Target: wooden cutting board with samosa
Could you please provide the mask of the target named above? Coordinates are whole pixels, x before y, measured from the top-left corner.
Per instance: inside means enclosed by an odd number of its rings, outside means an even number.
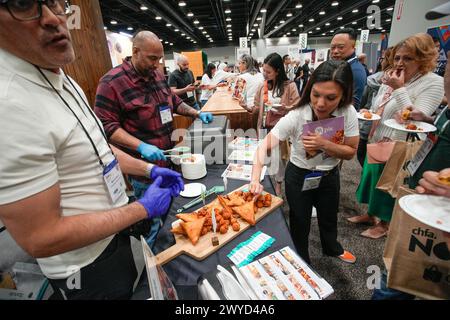
[[[175,238],[176,243],[156,256],[157,264],[163,265],[182,254],[186,254],[191,257],[199,261],[203,260],[252,226],[256,225],[259,221],[280,207],[284,203],[281,198],[265,193],[257,197],[248,192],[240,191],[245,188],[240,188],[224,196],[219,196],[213,201],[204,207],[192,213],[186,213],[177,215],[178,220],[172,224],[172,232]],[[212,212],[215,212],[216,233],[213,232]],[[213,238],[216,237],[219,241],[219,245],[213,245]]]

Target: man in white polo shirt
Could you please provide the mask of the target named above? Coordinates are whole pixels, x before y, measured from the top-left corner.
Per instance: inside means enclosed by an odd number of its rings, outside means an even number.
[[[129,236],[119,235],[120,231],[141,220],[160,216],[166,213],[173,197],[178,196],[184,184],[179,174],[130,157],[107,143],[102,126],[86,102],[86,98],[81,88],[60,69],[74,60],[74,53],[66,22],[69,3],[63,0],[41,1],[0,0],[0,142],[0,218],[14,239],[21,247],[38,260],[39,265],[60,298],[73,299],[126,299],[130,297],[136,276],[136,270],[131,252]],[[141,200],[129,205],[124,186],[121,169],[126,173],[149,176],[155,181]]]

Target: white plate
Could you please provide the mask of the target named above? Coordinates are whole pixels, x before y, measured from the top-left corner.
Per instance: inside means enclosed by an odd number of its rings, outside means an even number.
[[[381,118],[378,114],[372,113],[371,112],[372,116],[372,119],[366,119],[362,113],[358,113],[358,118],[359,120],[368,121],[376,121],[381,119]]]
[[[423,129],[421,130],[409,130],[405,128],[407,124],[402,124],[398,123],[395,119],[389,119],[384,122],[385,125],[391,128],[402,131],[412,133],[422,133],[433,132],[437,130],[438,129],[434,126],[430,124],[424,122],[414,121],[410,121],[407,123],[411,123],[416,125],[417,127]]]
[[[399,204],[402,209],[411,216],[421,222],[434,228],[450,233],[450,201],[448,198],[429,195],[409,195],[399,199]]]
[[[185,190],[180,193],[181,196],[187,198],[193,198],[197,197],[201,195],[202,191],[206,191],[206,187],[204,184],[198,183],[193,183],[191,184],[186,184],[185,186]]]

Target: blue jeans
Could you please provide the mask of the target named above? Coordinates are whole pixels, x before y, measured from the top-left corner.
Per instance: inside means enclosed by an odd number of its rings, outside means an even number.
[[[387,287],[387,273],[385,269],[382,274],[381,282],[381,286],[380,289],[375,289],[372,296],[372,300],[414,300],[415,296],[393,289]]]
[[[197,110],[200,110],[200,106],[199,106],[198,102],[194,102],[196,103],[191,107]]]
[[[162,225],[162,220],[159,218],[154,218],[152,219],[151,220],[151,226],[149,234],[145,237],[146,241],[149,246],[152,250],[155,243],[157,235]],[[136,199],[137,200],[143,197],[150,184],[146,184],[144,183],[131,178],[129,178],[129,181],[132,186],[134,190],[134,195]]]

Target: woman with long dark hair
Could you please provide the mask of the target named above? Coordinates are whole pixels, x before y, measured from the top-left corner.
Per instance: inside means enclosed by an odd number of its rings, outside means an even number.
[[[295,106],[299,103],[300,99],[298,91],[294,82],[290,81],[286,75],[282,57],[276,53],[271,53],[264,61],[263,70],[265,81],[259,87],[255,96],[255,105],[253,109],[253,113],[258,113],[257,128],[260,132],[260,136],[264,135],[261,130],[270,131],[277,123],[284,116]],[[287,142],[280,146],[281,152],[279,169],[275,176],[275,179],[277,183],[275,188],[278,195],[281,195],[281,185],[284,180],[285,164],[283,158],[289,159]]]
[[[217,69],[214,63],[209,63],[207,66],[206,70],[202,78],[201,86],[202,92],[200,100],[202,105],[203,106],[204,106],[213,94],[218,84],[214,84],[213,79]]]
[[[251,192],[258,194],[262,192],[263,188],[259,181],[266,154],[280,143],[289,139],[292,141],[292,150],[285,176],[287,200],[290,208],[290,232],[298,252],[305,261],[310,262],[308,242],[313,205],[317,210],[317,214],[322,248],[325,255],[338,257],[345,262],[353,263],[357,260],[350,252],[345,251],[337,239],[337,216],[339,204],[340,182],[339,163],[343,160],[350,160],[356,155],[359,138],[359,131],[357,115],[356,111],[352,105],[353,93],[353,77],[350,65],[343,61],[326,61],[320,65],[311,77],[299,104],[278,122],[260,146],[255,157],[250,188]],[[312,121],[323,120],[344,116],[343,144],[339,144],[324,138],[319,134],[310,132],[304,132],[303,126]],[[310,154],[318,154],[311,158]]]

